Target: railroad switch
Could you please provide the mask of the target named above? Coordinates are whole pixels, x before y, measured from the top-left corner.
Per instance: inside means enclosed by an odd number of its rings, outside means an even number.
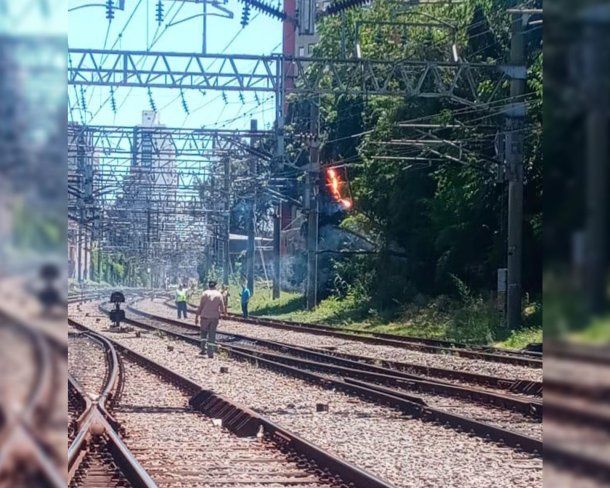
[[[329,410],[329,406],[328,404],[318,403],[316,405],[316,411],[319,412],[328,412]]]

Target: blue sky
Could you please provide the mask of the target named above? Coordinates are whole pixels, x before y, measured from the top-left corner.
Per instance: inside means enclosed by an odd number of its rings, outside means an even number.
[[[126,50],[144,50],[155,41],[151,50],[181,52],[202,52],[202,20],[200,16],[165,29],[166,24],[179,21],[201,13],[203,4],[169,0],[163,0],[165,18],[159,29],[155,16],[157,0],[125,0],[125,11],[116,10],[114,21],[109,24],[105,16],[105,8],[100,6],[71,10],[68,15],[68,37],[70,48],[110,48]],[[271,126],[274,120],[274,100],[270,94],[259,93],[260,107],[256,101],[253,93],[244,93],[245,104],[240,101],[238,92],[227,92],[228,104],[223,103],[221,91],[207,91],[204,96],[200,91],[184,90],[184,96],[190,112],[188,117],[182,106],[179,90],[159,89],[152,90],[153,98],[160,114],[162,123],[170,127],[210,127],[249,128],[249,118],[258,118],[260,128]],[[212,15],[208,15],[207,53],[268,54],[281,51],[282,24],[279,20],[251,11],[249,25],[242,29],[240,22],[243,4],[236,0],[228,0],[225,7],[234,13],[233,20]],[[81,115],[86,117],[88,123],[110,125],[138,125],[141,121],[141,111],[151,109],[146,89],[121,87],[115,90],[115,98],[118,109],[115,116],[108,101],[110,90],[106,87],[88,87],[84,90],[87,114],[82,112],[77,101],[82,98],[80,88],[69,87],[70,105],[73,109],[71,119],[80,122]],[[101,4],[103,0],[68,0],[68,9],[91,3]],[[210,5],[208,13],[222,13]]]

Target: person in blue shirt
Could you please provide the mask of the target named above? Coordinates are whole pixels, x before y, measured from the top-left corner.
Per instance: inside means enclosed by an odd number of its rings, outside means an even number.
[[[251,295],[251,293],[245,282],[242,286],[242,290],[240,295],[241,299],[241,303],[242,313],[244,318],[248,318],[248,305]]]

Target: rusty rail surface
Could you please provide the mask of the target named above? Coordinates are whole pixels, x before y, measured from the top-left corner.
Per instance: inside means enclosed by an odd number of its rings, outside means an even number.
[[[229,355],[235,358],[248,361],[288,375],[301,378],[326,388],[334,388],[376,403],[390,406],[415,417],[428,421],[432,421],[442,425],[448,425],[457,430],[471,433],[488,440],[536,454],[542,454],[542,442],[528,436],[488,424],[470,419],[413,401],[414,398],[396,391],[391,394],[385,391],[381,391],[377,385],[365,383],[356,384],[343,379],[339,380],[280,362],[278,356],[270,353],[246,351],[234,346],[225,344],[217,346],[222,350],[228,351]],[[131,319],[126,319],[125,323],[150,330],[163,330],[166,334],[195,345],[201,344],[198,338],[179,333],[169,331]],[[303,360],[289,357],[290,360],[303,365]],[[104,307],[100,305],[100,310],[106,313]],[[330,365],[324,366],[330,368],[336,368]]]
[[[54,393],[53,362],[53,349],[63,352],[63,347],[53,339],[46,336],[15,318],[0,312],[0,327],[11,327],[30,341],[33,347],[36,370],[26,403],[18,414],[0,411],[1,421],[0,426],[0,479],[10,482],[12,474],[18,472],[23,464],[34,473],[35,481],[41,485],[60,488],[65,486],[65,478],[57,466],[60,460],[51,458],[49,445],[39,433],[41,422],[49,414],[50,396]]]
[[[82,462],[86,458],[93,439],[103,437],[107,447],[116,465],[121,469],[121,473],[132,486],[139,488],[157,488],[156,484],[123,442],[116,430],[118,424],[108,411],[109,406],[120,381],[118,357],[114,345],[103,336],[88,331],[83,334],[88,338],[99,343],[104,347],[109,371],[102,392],[95,402],[90,401],[85,391],[70,374],[68,379],[70,388],[79,396],[86,405],[84,411],[76,422],[78,426],[78,431],[68,450],[68,483],[76,476]]]
[[[279,450],[297,452],[315,463],[318,467],[328,470],[340,478],[347,484],[351,483],[356,488],[392,488],[392,485],[378,478],[350,463],[316,446],[250,409],[221,396],[210,390],[205,389],[193,381],[110,339],[106,338],[112,345],[124,355],[182,388],[191,395],[190,403],[192,407],[213,418],[221,418],[224,426],[238,436],[255,436],[262,426]],[[71,325],[82,330],[91,330],[73,319],[68,319]]]
[[[536,352],[504,349],[476,346],[468,346],[463,344],[447,341],[369,332],[356,329],[341,328],[318,324],[310,324],[255,317],[245,318],[236,314],[229,314],[228,317],[232,320],[251,324],[319,335],[324,335],[378,345],[383,345],[436,354],[451,354],[459,357],[538,368],[542,368],[542,354]],[[175,307],[168,300],[166,304],[171,307]],[[190,311],[195,310],[191,306]]]
[[[314,369],[325,372],[338,373],[349,377],[358,378],[400,388],[407,388],[428,393],[433,393],[475,400],[481,403],[497,406],[518,412],[538,419],[542,418],[543,409],[542,402],[504,394],[500,394],[487,391],[439,381],[432,381],[428,378],[407,373],[398,370],[366,363],[357,360],[339,357],[330,352],[311,348],[299,347],[284,343],[256,338],[240,334],[217,332],[217,335],[225,335],[255,344],[259,344],[275,351],[288,352],[292,356],[280,355],[267,355],[273,359],[291,364],[300,364],[307,365],[309,369]],[[194,325],[142,311],[130,305],[126,309],[135,314],[181,327],[193,331],[199,331],[199,328]],[[257,350],[243,346],[232,346],[237,350],[256,354]]]

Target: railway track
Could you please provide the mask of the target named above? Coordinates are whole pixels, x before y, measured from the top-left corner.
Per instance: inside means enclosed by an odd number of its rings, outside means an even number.
[[[469,433],[422,417],[420,409],[409,413],[347,394],[329,386],[327,377],[324,384],[317,384],[299,377],[263,367],[263,361],[257,360],[258,364],[233,360],[222,354],[210,361],[198,355],[198,348],[184,341],[172,339],[170,334],[157,331],[150,331],[134,326],[119,332],[111,329],[94,302],[82,306],[80,317],[96,330],[133,350],[193,379],[206,387],[246,405],[293,432],[350,462],[400,487],[415,486],[423,482],[437,486],[488,486],[490,477],[495,476],[497,486],[533,486],[541,475],[541,458],[539,454],[529,454],[520,448],[503,447],[507,443],[487,442]],[[430,459],[443,459],[442,464],[435,463],[431,470]],[[71,312],[77,317],[74,305]]]
[[[277,329],[336,338],[351,341],[358,341],[363,343],[422,352],[430,354],[447,355],[489,362],[542,369],[542,353],[524,350],[515,350],[476,346],[469,346],[454,342],[371,332],[347,328],[340,328],[317,324],[309,324],[254,317],[246,319],[236,314],[227,315],[232,321]],[[164,302],[168,307],[176,308],[171,299]],[[194,313],[196,308],[189,306],[189,312]]]
[[[0,315],[0,480],[8,486],[45,486],[58,487],[65,486],[65,477],[62,472],[65,462],[65,411],[61,398],[66,396],[60,382],[63,372],[61,359],[65,350],[58,344],[33,328],[5,315]]]
[[[68,431],[73,433],[68,452],[68,481],[70,487],[109,487],[132,486],[152,488],[157,486],[126,446],[117,432],[117,423],[108,410],[119,391],[120,373],[119,359],[112,344],[103,337],[92,334],[75,336],[72,332],[69,338],[70,362],[69,391],[74,403],[80,405],[77,417],[72,419]],[[81,385],[77,378],[84,382]]]
[[[470,361],[452,356],[439,356],[432,354],[407,352],[409,361],[399,360],[405,358],[404,350],[358,343],[353,341],[346,341],[331,337],[324,337],[302,333],[289,334],[284,331],[262,327],[255,327],[223,319],[221,331],[236,338],[243,337],[262,342],[280,344],[284,347],[292,347],[311,354],[312,358],[323,356],[336,358],[337,362],[356,367],[358,362],[366,369],[392,370],[393,374],[404,373],[403,378],[443,383],[448,381],[452,384],[473,387],[495,393],[499,390],[514,397],[539,401],[542,393],[541,375],[537,369],[530,369],[509,365],[497,365],[475,360]],[[169,319],[166,307],[154,301],[148,300],[139,302],[131,302],[138,305],[133,311],[143,311]],[[174,321],[179,326],[192,324],[186,322]],[[508,370],[514,378],[499,375],[506,374]],[[524,378],[518,377],[520,373],[529,374]]]
[[[414,409],[430,408],[427,414],[442,422],[450,422],[457,428],[465,428],[480,435],[521,447],[525,446],[533,452],[540,450],[542,433],[542,405],[540,401],[527,400],[508,395],[494,394],[441,383],[414,379],[390,370],[336,358],[326,353],[308,351],[283,344],[232,335],[227,336],[231,344],[224,342],[222,347],[239,360],[263,362],[269,367],[319,383],[332,381],[333,386],[353,394],[373,396],[382,404],[397,398],[406,401],[393,403],[413,415],[413,403],[420,405]],[[198,344],[198,328],[193,325],[140,311],[133,307],[128,308],[149,320],[130,321],[133,325],[158,329],[196,345]],[[236,344],[235,339],[245,344]],[[417,391],[417,396],[413,396],[413,390]],[[324,374],[311,373],[313,370]]]
[[[244,336],[226,335],[220,332],[219,337],[225,336],[230,342],[222,342],[222,347],[234,358],[247,361],[264,362],[268,367],[299,376],[318,383],[331,382],[333,386],[353,394],[372,397],[381,403],[392,402],[392,398],[404,399],[407,403],[393,402],[396,406],[413,414],[413,402],[419,406],[414,409],[430,408],[425,414],[441,422],[449,422],[457,428],[466,429],[484,437],[529,449],[533,452],[541,450],[542,426],[542,403],[531,399],[527,400],[508,395],[494,394],[449,384],[414,379],[391,370],[337,358],[328,354],[295,348],[285,344],[259,340]],[[197,345],[198,328],[193,325],[140,311],[133,307],[128,309],[144,318],[129,323],[146,327],[160,328],[167,333]],[[513,436],[509,429],[521,434]]]
[[[437,354],[451,354],[472,359],[479,359],[487,361],[519,365],[537,368],[542,368],[542,352],[526,350],[507,349],[484,346],[474,346],[452,341],[416,337],[384,333],[379,333],[346,327],[337,327],[320,324],[304,323],[259,317],[243,318],[240,314],[229,313],[228,317],[233,321],[291,331],[296,332],[303,332],[360,341],[371,344],[384,345],[422,351]],[[175,308],[171,298],[164,302],[170,307]],[[194,313],[196,308],[189,304],[189,312]]]
[[[610,483],[610,361],[603,361],[600,352],[603,348],[563,343],[557,343],[550,346],[547,353],[548,365],[545,381],[546,394],[545,399],[545,457],[555,469],[559,470],[561,479],[570,471],[581,477],[603,483]]]
[[[375,338],[381,340],[380,344],[396,345],[402,343],[408,346],[420,344],[436,348],[456,350],[458,355],[462,354],[466,351],[478,352],[490,355],[483,357],[489,360],[510,363],[512,358],[521,358],[537,360],[542,360],[542,353],[537,351],[498,348],[486,346],[475,346],[453,341],[442,340],[367,331],[346,327],[340,328],[321,324],[286,321],[262,317],[250,317],[246,320],[239,314],[230,313],[229,317],[233,320],[259,325],[281,328],[285,328],[289,330],[304,330],[311,333],[312,331],[345,332],[349,334]],[[538,367],[537,361],[530,364],[520,363]],[[505,356],[509,359],[505,362],[501,356]],[[436,350],[430,349],[431,353]],[[513,364],[521,364],[517,362]]]
[[[137,456],[138,462],[152,482],[159,486],[213,487],[264,486],[274,487],[295,486],[306,488],[356,486],[378,488],[391,486],[277,427],[267,420],[220,397],[170,370],[96,334],[86,331],[86,338],[105,342],[110,345],[121,366],[118,382],[109,380],[116,385],[111,402],[102,402],[112,414],[111,421],[124,435],[125,447]],[[124,460],[113,458],[116,448],[106,445],[114,439],[105,437],[89,444],[89,462],[74,471],[73,486],[88,486],[88,479],[97,477],[106,483],[111,476],[121,483],[131,482],[131,486],[142,486],[141,482],[135,483],[125,475]],[[78,371],[90,385],[100,385],[100,378],[113,378],[113,374],[98,366],[97,380],[91,372]],[[72,321],[72,327],[87,330],[82,324]],[[91,357],[84,348],[80,351],[87,357]],[[73,379],[74,389],[82,388]],[[72,361],[76,371],[77,361]],[[78,443],[78,435],[72,445]],[[82,348],[82,343],[73,346]]]

